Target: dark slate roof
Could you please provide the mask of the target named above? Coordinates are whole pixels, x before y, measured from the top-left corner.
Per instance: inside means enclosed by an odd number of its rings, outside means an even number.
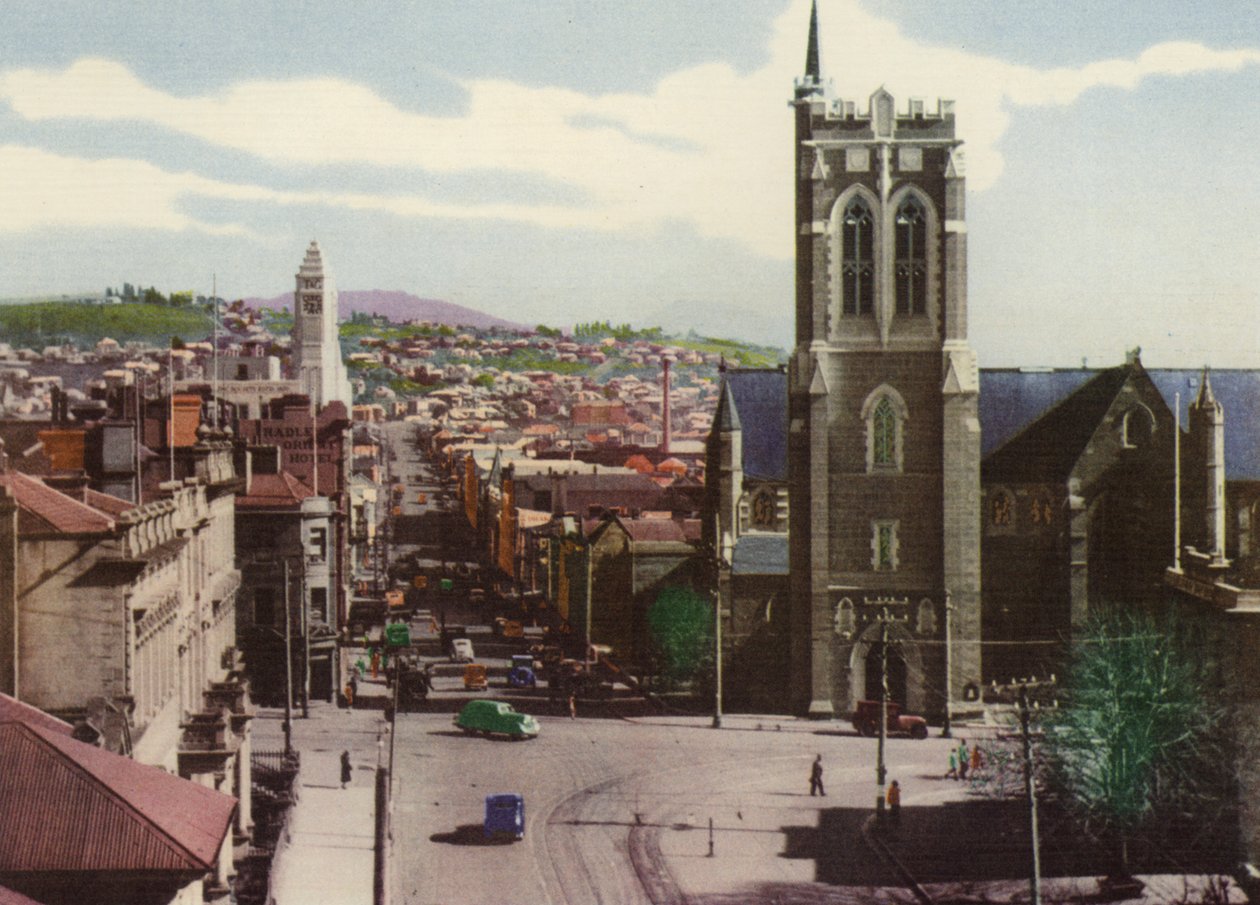
[[[736,409],[734,417],[742,431],[743,469],[746,477],[765,480],[787,481],[787,376],[785,371],[778,369],[732,369],[724,372],[725,393],[728,389]]]
[[[750,534],[739,537],[735,543],[732,560],[732,573],[736,575],[789,575],[788,538],[786,534]]]
[[[979,409],[982,431],[982,455],[987,456],[1058,403],[1064,400],[1093,378],[1105,372],[1093,369],[1033,370],[997,369],[982,370]],[[1260,371],[1232,369],[1210,371],[1213,391],[1225,414],[1226,473],[1229,480],[1260,480]],[[1188,422],[1187,410],[1198,392],[1202,369],[1151,369],[1146,372],[1172,410],[1175,394],[1179,392],[1181,424],[1184,430]]]
[[[1260,371],[1235,369],[1212,369],[1209,373],[1213,394],[1222,407],[1225,421],[1225,456],[1226,476],[1228,480],[1260,480]],[[1184,431],[1188,424],[1188,408],[1198,394],[1202,370],[1159,369],[1147,372],[1171,410],[1174,404],[1174,394],[1180,393],[1180,422]]]
[[[1102,418],[1133,371],[1126,365],[1097,372],[1089,380],[1046,410],[1042,414],[982,460],[983,480],[1064,481],[1079,459]],[[982,384],[981,399],[986,394]]]

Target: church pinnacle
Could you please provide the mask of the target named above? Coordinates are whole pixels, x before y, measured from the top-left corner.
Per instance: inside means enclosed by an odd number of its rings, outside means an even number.
[[[818,41],[818,29],[817,0],[813,0],[811,4],[811,13],[808,37],[805,71],[805,77],[816,83],[820,82],[821,78],[819,46]]]
[[[796,98],[799,99],[816,95],[821,95],[823,91],[822,85],[818,33],[817,0],[812,1],[804,76],[796,81]]]

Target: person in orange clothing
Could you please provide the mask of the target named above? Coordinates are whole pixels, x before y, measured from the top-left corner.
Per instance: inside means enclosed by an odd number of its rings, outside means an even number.
[[[894,824],[899,823],[900,817],[901,789],[900,791],[899,781],[893,780],[887,789],[886,798],[889,809],[890,817]]]
[[[970,757],[970,767],[973,776],[983,765],[980,747],[977,743],[971,748]]]

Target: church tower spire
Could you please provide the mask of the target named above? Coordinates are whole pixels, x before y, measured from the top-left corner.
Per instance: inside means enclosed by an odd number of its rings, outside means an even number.
[[[822,86],[818,31],[817,0],[813,0],[811,7],[804,76],[796,82],[796,98],[799,99],[822,93]]]

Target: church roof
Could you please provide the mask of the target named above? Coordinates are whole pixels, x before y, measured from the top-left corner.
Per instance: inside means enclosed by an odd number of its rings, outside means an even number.
[[[1054,369],[1036,370],[998,369],[980,370],[979,412],[982,430],[982,455],[988,457],[1026,428],[1102,374],[1126,370],[1122,367],[1105,370],[1089,369]],[[1228,480],[1260,480],[1260,419],[1253,416],[1260,411],[1260,371],[1243,369],[1215,369],[1211,371],[1212,393],[1224,411],[1226,476]],[[1183,431],[1188,423],[1188,410],[1199,392],[1202,372],[1198,369],[1147,369],[1147,374],[1171,410],[1180,393],[1180,421]],[[1087,425],[1078,425],[1078,429],[1092,431],[1097,423],[1096,419]],[[986,478],[990,475],[986,458]]]
[[[983,459],[981,476],[985,480],[1064,481],[1083,453],[1086,445],[1122,387],[1134,371],[1126,365],[1100,371],[1065,397],[1053,403],[1029,424]],[[982,400],[986,391],[982,382],[981,395]]]
[[[732,573],[736,575],[763,575],[786,576],[789,571],[789,559],[788,536],[784,534],[747,534],[739,537],[735,543],[732,558]]]
[[[725,409],[733,403],[734,411],[720,411],[715,419],[715,430],[725,423],[728,429],[740,429],[743,453],[743,470],[746,477],[765,480],[783,481],[787,479],[787,378],[785,371],[777,369],[731,369],[725,372],[720,409]]]

